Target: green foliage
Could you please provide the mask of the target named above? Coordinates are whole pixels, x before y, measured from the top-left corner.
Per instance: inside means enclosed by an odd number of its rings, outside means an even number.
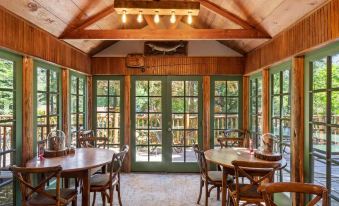
[[[14,62],[8,60],[2,59],[0,59],[0,110],[0,115],[4,115],[7,116],[8,114],[8,117],[4,117],[4,118],[8,119],[8,118],[12,119],[14,117],[9,117],[13,115],[13,106],[14,101],[13,92],[11,91],[4,91],[4,89],[8,89],[10,90],[14,89]],[[1,116],[0,119],[2,119]]]

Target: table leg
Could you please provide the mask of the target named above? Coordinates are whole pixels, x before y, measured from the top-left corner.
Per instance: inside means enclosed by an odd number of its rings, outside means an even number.
[[[82,179],[83,181],[82,201],[82,206],[89,206],[90,204],[90,185],[89,181],[90,177],[90,170],[85,170],[83,173]]]
[[[227,192],[227,178],[228,174],[226,169],[224,166],[223,170],[222,183],[222,206],[226,206],[226,202],[227,202],[226,198]]]

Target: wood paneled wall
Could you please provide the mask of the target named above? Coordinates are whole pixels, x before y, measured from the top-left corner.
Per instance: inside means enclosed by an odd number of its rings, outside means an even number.
[[[258,70],[276,63],[285,59],[310,50],[326,43],[338,40],[339,36],[339,0],[332,0],[311,14],[288,29],[279,34],[266,44],[254,50],[247,54],[245,74],[249,74]]]
[[[127,68],[125,62],[125,58],[121,57],[99,57],[93,58],[91,63],[92,67],[92,74],[95,75],[223,75],[227,74],[236,75],[243,74],[244,68],[244,57],[163,57],[156,56],[152,57],[145,57],[145,66],[151,66],[152,68],[147,69],[143,72],[139,69],[133,69]]]
[[[38,28],[29,22],[19,17],[0,6],[0,46],[14,51],[39,58],[59,65],[64,67],[71,68],[90,75],[90,59],[88,55],[60,40],[43,30]]]

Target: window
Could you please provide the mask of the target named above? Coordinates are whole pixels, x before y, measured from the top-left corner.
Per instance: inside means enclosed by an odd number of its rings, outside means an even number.
[[[72,73],[71,76],[70,80],[71,80],[70,86],[71,102],[71,132],[79,131],[80,130],[85,128],[86,124],[86,96],[85,98],[86,92],[86,77],[78,74]]]
[[[21,113],[21,87],[17,87],[18,83],[22,83],[21,77],[22,59],[21,57],[5,52],[0,50],[0,122],[0,175],[1,173],[0,183],[1,205],[15,205],[14,196],[15,187],[13,183],[12,173],[8,170],[8,166],[15,164],[20,164],[20,155],[16,155],[16,153],[21,154],[21,139],[21,115],[16,115]]]
[[[312,182],[326,186],[329,191],[331,205],[339,205],[339,47],[334,47],[334,51],[325,51],[327,53],[316,56],[309,56],[306,62],[309,69],[306,70],[309,78],[307,82],[309,111],[308,116],[308,132],[310,155],[310,162],[311,172],[310,177]]]
[[[49,132],[60,129],[61,113],[60,102],[61,98],[60,75],[60,70],[50,65],[39,62],[35,62],[36,74],[36,115],[37,121],[36,132],[38,140],[42,140],[46,139]]]
[[[271,106],[270,117],[271,132],[279,138],[280,151],[283,155],[287,162],[287,165],[282,172],[279,172],[279,181],[289,182],[290,180],[291,153],[290,148],[291,124],[290,120],[291,114],[291,97],[290,90],[291,81],[290,66],[290,62],[289,62],[272,69],[271,72],[271,85],[270,98]]]
[[[262,77],[258,75],[257,75],[250,77],[250,100],[249,98],[250,104],[250,130],[253,140],[253,145],[254,147],[258,147],[260,142],[260,136],[262,133]]]
[[[94,88],[95,100],[94,105],[96,118],[94,123],[96,130],[96,135],[99,137],[107,137],[109,140],[108,147],[114,150],[119,151],[122,142],[123,132],[122,128],[123,122],[122,114],[123,102],[122,90],[123,86],[123,82],[122,78],[116,77],[95,77],[94,82]]]
[[[212,139],[214,146],[218,146],[217,143],[217,138],[224,137],[224,131],[230,129],[238,129],[242,128],[242,81],[242,77],[213,77],[211,80],[211,108],[212,116],[211,121],[212,135]]]

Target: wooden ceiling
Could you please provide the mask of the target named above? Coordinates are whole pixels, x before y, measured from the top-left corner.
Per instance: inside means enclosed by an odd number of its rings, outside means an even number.
[[[201,3],[201,9],[198,17],[194,18],[192,27],[185,23],[186,19],[180,17],[181,21],[174,26],[167,25],[163,23],[157,26],[158,28],[173,29],[191,28],[200,29],[216,29],[211,31],[222,33],[230,29],[244,29],[248,25],[263,33],[273,37],[283,30],[290,26],[309,13],[329,0],[199,0]],[[86,25],[86,29],[97,30],[118,30],[120,33],[124,29],[133,29],[131,30],[140,29],[146,33],[146,29],[154,27],[151,22],[147,20],[140,24],[135,21],[130,21],[125,25],[122,24],[120,16],[114,12],[108,12],[114,3],[114,0],[1,0],[0,5],[47,31],[59,38],[86,22],[94,23]],[[100,40],[64,39],[70,44],[91,55],[94,54],[116,42],[111,40]],[[267,41],[267,38],[259,39],[248,39],[224,40],[219,42],[241,53],[245,53],[250,51]],[[95,15],[106,11],[107,15],[97,21],[90,21]],[[226,18],[221,12],[226,10],[239,19]],[[166,16],[161,22],[167,22]],[[129,17],[131,20],[137,17]]]

